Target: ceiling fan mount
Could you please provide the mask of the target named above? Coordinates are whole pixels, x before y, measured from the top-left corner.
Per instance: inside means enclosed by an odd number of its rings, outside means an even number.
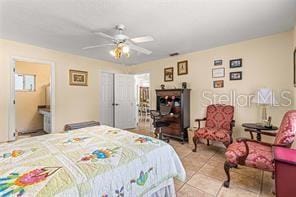
[[[135,44],[146,42],[149,42],[155,40],[150,36],[145,36],[133,38],[132,39],[127,36],[128,35],[123,34],[123,31],[127,29],[126,28],[124,24],[119,24],[115,26],[115,29],[119,32],[113,36],[106,34],[102,32],[96,32],[94,33],[102,37],[107,40],[111,41],[112,43],[89,46],[83,48],[84,50],[97,48],[102,47],[111,46],[116,47],[109,53],[117,59],[120,58],[123,53],[125,53],[128,58],[129,56],[129,51],[130,49],[144,54],[149,55],[153,52],[149,50],[141,47]]]
[[[115,41],[114,39],[114,43],[118,44],[120,43],[124,43],[127,39],[128,41],[129,37],[123,34],[123,31],[127,29],[126,28],[123,24],[118,24],[120,25],[116,25],[115,28],[118,32],[119,30],[119,33],[115,35],[114,34]]]
[[[121,24],[119,24],[115,26],[115,29],[120,31],[124,31],[126,29],[125,25]]]

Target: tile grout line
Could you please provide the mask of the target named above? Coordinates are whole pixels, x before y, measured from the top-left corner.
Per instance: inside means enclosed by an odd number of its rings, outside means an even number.
[[[200,172],[200,171],[209,161],[209,160],[213,158],[217,153],[216,153],[212,155],[213,156],[209,158],[204,165],[200,168],[198,172]],[[222,187],[223,183],[222,184],[219,188],[219,189],[216,194],[215,196],[217,196],[219,193]],[[205,176],[206,176],[206,175],[205,174]],[[208,177],[209,177],[209,176],[208,175]],[[210,176],[210,178],[211,178],[211,177]]]
[[[190,181],[195,174],[199,173],[202,168],[206,165],[207,165],[208,161],[216,155],[218,153],[214,153],[213,155],[206,160],[205,164],[201,166],[199,170],[192,175],[191,177],[186,183]],[[209,194],[209,193],[203,190],[192,185],[188,184],[189,185],[194,188],[199,190],[200,191],[205,192],[203,193]],[[220,186],[218,191],[217,192],[215,196],[217,196],[219,193],[221,189],[221,186]],[[200,174],[207,177],[212,178],[212,177],[206,175]]]

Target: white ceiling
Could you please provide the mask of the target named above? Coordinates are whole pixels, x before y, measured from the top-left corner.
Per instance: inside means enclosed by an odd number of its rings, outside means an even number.
[[[173,52],[178,52],[182,54],[258,37],[272,34],[289,30],[296,24],[296,0],[0,0],[0,37],[43,47],[108,61],[129,65],[136,64],[166,57]],[[112,28],[119,23],[125,24],[127,28],[126,34],[131,37],[150,35],[154,37],[154,42],[138,44],[154,52],[149,56],[133,53],[129,59],[114,60],[109,54],[110,48],[101,48],[84,51],[81,47],[109,42],[92,33],[96,31],[102,31],[106,33],[116,33]]]

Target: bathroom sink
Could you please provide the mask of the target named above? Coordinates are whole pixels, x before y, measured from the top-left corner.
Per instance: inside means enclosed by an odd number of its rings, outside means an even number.
[[[45,115],[45,114],[49,114],[50,112],[50,108],[39,108],[39,110],[38,110],[40,114]]]

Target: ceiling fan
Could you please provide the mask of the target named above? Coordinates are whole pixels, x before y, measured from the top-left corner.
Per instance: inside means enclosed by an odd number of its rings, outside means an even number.
[[[150,36],[146,36],[133,38],[129,38],[127,35],[123,34],[123,32],[126,28],[124,25],[120,24],[115,26],[115,29],[119,32],[113,36],[106,34],[102,32],[96,32],[94,33],[102,37],[107,40],[111,41],[112,43],[89,46],[82,48],[85,50],[103,47],[110,46],[114,46],[114,49],[111,50],[110,53],[115,59],[119,59],[123,54],[127,56],[128,58],[130,55],[130,50],[133,50],[144,54],[149,55],[153,52],[137,45],[136,44],[136,43],[140,43],[149,42],[155,40]]]

